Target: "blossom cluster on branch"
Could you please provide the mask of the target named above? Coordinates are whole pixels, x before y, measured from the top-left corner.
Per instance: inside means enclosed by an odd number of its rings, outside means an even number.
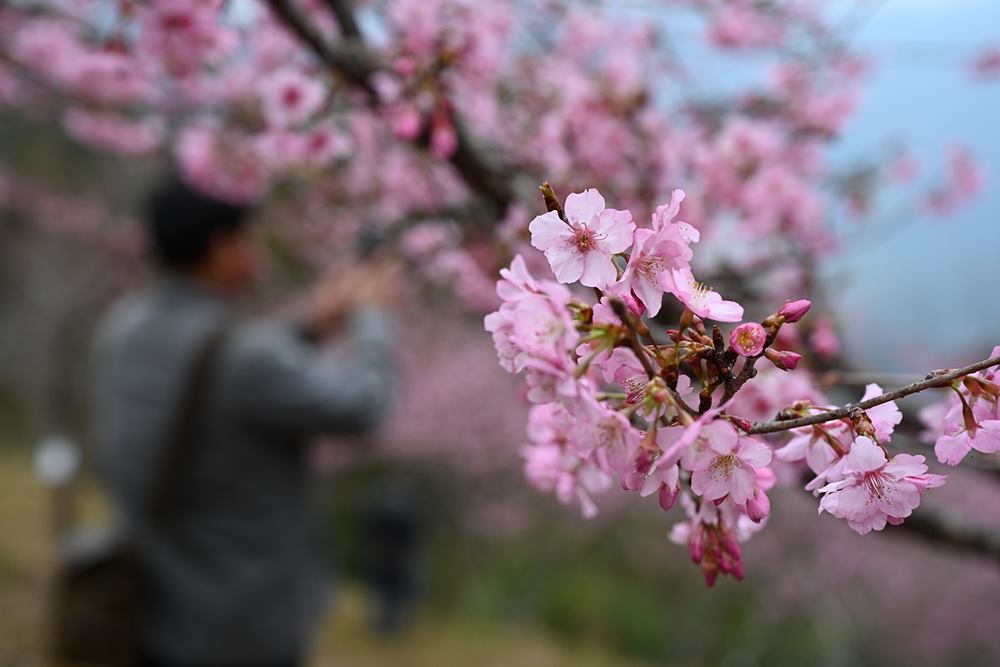
[[[0,106],[33,121],[54,120],[74,141],[130,160],[168,158],[189,182],[221,199],[256,200],[269,193],[275,234],[309,265],[325,265],[371,226],[385,233],[426,284],[443,286],[480,313],[500,306],[488,319],[505,369],[524,373],[533,410],[526,467],[531,480],[594,513],[594,496],[618,480],[670,507],[680,498],[690,517],[673,535],[689,544],[707,575],[742,572],[738,544],[766,521],[774,461],[804,461],[816,475],[822,508],[865,531],[905,518],[924,489],[940,482],[913,460],[877,456],[899,419],[887,400],[867,412],[833,410],[807,370],[806,355],[836,364],[840,346],[831,317],[815,312],[799,324],[811,303],[793,300],[760,322],[740,320],[791,293],[821,303],[814,267],[839,244],[831,221],[878,212],[880,188],[912,182],[918,167],[905,153],[889,165],[871,157],[859,166],[836,166],[826,155],[858,107],[869,63],[852,50],[821,1],[664,0],[662,7],[700,19],[707,54],[724,62],[752,52],[760,74],[714,89],[685,63],[667,21],[632,20],[610,4],[546,0],[407,0],[367,3],[338,0],[25,0],[0,6]],[[981,368],[962,376],[933,430],[939,457],[952,464],[967,451],[995,452],[996,379]],[[983,176],[967,148],[954,148],[940,187],[917,197],[927,212],[950,214],[984,189]],[[0,165],[0,206],[26,218],[65,219],[28,206],[25,179]],[[536,179],[544,175],[574,191],[564,206],[549,192],[550,212],[525,225]],[[537,279],[538,250],[546,256],[554,278]],[[996,54],[986,53],[975,71],[994,75]],[[883,503],[856,504],[870,490],[886,489]],[[495,293],[491,276],[518,254]],[[673,331],[650,322],[684,312]],[[787,443],[755,437],[789,429]],[[881,388],[869,386],[863,403],[879,399]],[[648,225],[635,222],[638,211],[653,212]],[[705,321],[734,324],[728,334]],[[594,182],[618,208],[608,209]],[[78,225],[99,236],[104,226]]]
[[[531,442],[523,451],[525,474],[532,484],[568,503],[578,502],[585,517],[597,514],[594,496],[618,484],[623,490],[652,497],[668,512],[680,498],[687,519],[675,525],[670,538],[686,545],[710,586],[720,574],[744,577],[740,544],[763,527],[772,507],[767,492],[776,484],[772,463],[805,461],[815,476],[805,487],[820,497],[819,507],[863,534],[902,522],[918,507],[923,491],[943,485],[945,476],[929,473],[923,456],[903,453],[890,457],[885,448],[903,415],[877,384],[869,384],[862,400],[879,404],[791,430],[785,443],[772,442],[753,435],[762,406],[748,407],[742,397],[761,398],[750,391],[761,359],[770,364],[771,385],[788,385],[784,391],[769,391],[782,421],[833,411],[818,392],[796,376],[801,354],[783,345],[782,328],[799,322],[812,306],[808,300],[788,301],[762,322],[741,322],[726,336],[720,327],[705,321],[740,322],[744,309],[694,278],[690,265],[699,231],[676,217],[685,192],[679,190],[652,214],[649,226],[638,226],[629,212],[609,208],[596,189],[568,195],[563,207],[547,183],[541,187],[549,210],[530,222],[531,242],[547,258],[554,280],[532,276],[520,255],[502,273],[496,289],[503,305],[484,319],[504,369],[524,375],[532,408],[527,429]],[[956,379],[955,395],[944,416],[936,450],[941,461],[954,464],[972,447],[988,453],[1000,450],[996,369]],[[678,326],[657,336],[645,319],[658,313],[667,294],[683,309]],[[593,291],[590,299],[566,286],[576,283]]]

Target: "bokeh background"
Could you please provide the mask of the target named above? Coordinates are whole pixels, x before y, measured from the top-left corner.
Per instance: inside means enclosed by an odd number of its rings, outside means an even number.
[[[402,398],[390,424],[358,447],[336,442],[316,443],[315,468],[324,476],[323,506],[335,594],[315,650],[316,665],[699,665],[729,667],[760,665],[999,665],[1000,571],[997,560],[893,531],[861,537],[830,516],[816,517],[816,503],[794,485],[775,491],[771,524],[745,548],[748,577],[707,589],[684,551],[665,537],[676,518],[630,496],[608,494],[593,521],[531,489],[520,474],[526,407],[517,382],[500,369],[478,310],[459,294],[463,286],[415,277],[399,315],[407,335],[400,347]],[[869,62],[857,110],[824,149],[832,172],[906,156],[920,167],[914,179],[884,195],[860,222],[832,208],[826,222],[841,244],[813,267],[842,345],[830,368],[879,376],[889,386],[936,368],[971,362],[1000,342],[1000,191],[993,184],[1000,179],[1000,80],[979,76],[971,64],[1000,39],[1000,6],[993,0],[833,0],[824,4],[838,35]],[[133,221],[144,194],[165,168],[162,158],[110,156],[66,136],[56,116],[6,104],[0,114],[0,665],[41,665],[39,622],[55,527],[71,512],[82,521],[101,521],[107,509],[89,469],[86,406],[89,337],[99,316],[113,299],[145,278]],[[706,15],[673,2],[579,2],[583,10],[618,21],[670,30],[672,49],[693,65],[698,84],[722,94],[751,84],[776,55],[731,57],[706,43]],[[300,293],[315,267],[296,252],[297,228],[323,229],[322,217],[303,223],[294,188],[259,213],[258,234],[269,250],[270,277],[251,301],[257,311],[277,310]],[[1000,531],[1000,470],[981,460],[977,468],[950,471],[950,483],[926,503],[974,520],[988,531]],[[378,599],[368,584],[374,557],[389,550],[401,554],[412,581],[412,605],[400,633],[385,638],[374,626]],[[944,217],[928,211],[922,198],[946,177],[947,152],[959,143],[972,150],[986,186],[975,199]],[[39,479],[34,457],[40,442],[57,434],[71,438],[83,451],[83,475],[58,493]],[[369,34],[387,39],[382,3],[365,3],[361,23]],[[913,433],[920,398],[903,406]],[[353,253],[355,236],[343,235],[341,254]],[[676,81],[652,92],[670,98]],[[521,212],[524,226],[541,203]]]

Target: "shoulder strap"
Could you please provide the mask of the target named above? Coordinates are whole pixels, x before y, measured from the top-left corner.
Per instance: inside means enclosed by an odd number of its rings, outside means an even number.
[[[146,507],[152,517],[159,516],[166,508],[172,489],[192,455],[195,431],[207,396],[217,358],[233,324],[228,319],[212,329],[198,349],[182,388],[173,418],[170,422],[164,449],[146,496]]]

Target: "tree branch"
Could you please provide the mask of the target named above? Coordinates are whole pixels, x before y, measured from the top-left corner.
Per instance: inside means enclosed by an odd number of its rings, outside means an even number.
[[[866,410],[903,397],[931,388],[944,387],[957,379],[994,366],[1000,366],[1000,355],[970,365],[962,368],[944,373],[931,373],[924,380],[907,385],[901,388],[855,404],[849,404],[839,409],[820,413],[806,417],[786,420],[777,420],[755,423],[748,433],[755,434],[774,433],[849,417],[855,410]]]
[[[271,8],[293,33],[328,67],[343,76],[352,84],[362,88],[372,96],[377,94],[369,78],[381,67],[379,60],[356,38],[335,46],[328,43],[324,37],[290,0],[268,0]],[[344,30],[343,23],[340,28]]]
[[[922,507],[906,518],[899,527],[905,529],[913,536],[934,544],[948,546],[955,549],[990,557],[1000,566],[1000,532],[971,524],[952,514]]]
[[[327,4],[337,21],[341,31],[345,38],[349,40],[362,40],[362,35],[354,13],[349,0],[327,0]]]
[[[333,46],[317,31],[291,0],[268,0],[271,7],[287,26],[331,70],[343,76],[351,83],[367,91],[372,97],[373,104],[377,102],[376,92],[370,77],[384,66],[380,59],[365,46],[352,11],[345,0],[328,0],[344,34],[349,37],[344,43]],[[452,111],[451,118],[457,140],[457,147],[449,159],[467,186],[494,207],[497,215],[501,214],[515,198],[514,174],[504,165],[481,149],[472,139],[461,119]],[[415,140],[415,144],[426,150],[428,141],[425,133]]]

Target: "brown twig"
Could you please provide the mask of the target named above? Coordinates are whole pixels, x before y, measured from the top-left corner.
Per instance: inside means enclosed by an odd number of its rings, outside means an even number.
[[[640,343],[637,331],[638,328],[633,320],[634,316],[629,312],[624,302],[619,299],[611,298],[609,302],[614,312],[625,325],[626,329],[626,337],[632,350],[634,351],[650,380],[658,376],[649,361],[646,350]]]
[[[931,374],[922,380],[862,402],[847,405],[841,408],[796,419],[767,421],[754,424],[750,431],[751,434],[763,434],[780,432],[800,427],[813,425],[847,417],[856,410],[866,410],[931,388],[944,387],[957,379],[994,366],[1000,366],[1000,356],[996,356],[947,373]]]

